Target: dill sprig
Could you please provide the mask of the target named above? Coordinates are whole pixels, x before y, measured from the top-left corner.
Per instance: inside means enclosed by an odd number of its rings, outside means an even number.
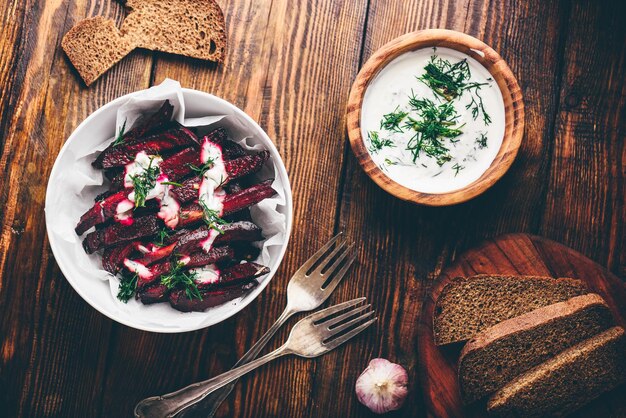
[[[124,143],[124,137],[126,124],[127,120],[125,119],[121,128],[119,129],[118,134],[115,140],[112,145],[114,147],[118,146]]]
[[[390,139],[381,139],[377,131],[371,131],[367,133],[370,144],[369,151],[374,154],[381,150],[385,147],[396,147]]]
[[[163,181],[159,183],[165,185],[171,185],[177,187],[181,187],[184,185],[182,184],[177,182],[171,181]]]
[[[138,276],[137,272],[133,274],[125,271],[121,273],[121,274],[117,297],[119,300],[125,303],[132,298],[136,290]]]
[[[454,107],[451,103],[447,102],[438,105],[427,99],[417,99],[414,95],[410,100],[412,108],[417,112],[419,118],[408,117],[407,121],[404,126],[415,131],[414,135],[407,144],[407,150],[410,150],[413,156],[413,162],[414,164],[422,151],[429,157],[435,158],[439,167],[452,159],[448,149],[443,142],[444,138],[452,139],[462,134],[461,128],[464,126],[456,126],[456,121],[458,116]]]
[[[459,171],[463,170],[465,167],[460,165],[457,163],[451,167],[453,168],[451,169],[455,170],[455,178],[458,175]]]
[[[166,240],[170,237],[170,232],[167,227],[163,227],[155,234],[155,238],[153,242],[155,245],[162,246],[164,245]]]
[[[169,289],[177,288],[185,291],[188,298],[192,299],[196,298],[202,300],[202,296],[195,281],[197,273],[184,270],[185,264],[176,262],[174,267],[167,273],[161,276],[160,282]]]
[[[401,127],[399,126],[402,121],[408,114],[407,112],[399,111],[397,107],[393,112],[383,115],[383,119],[381,120],[380,129],[384,129],[388,131],[402,133],[403,131]]]
[[[221,218],[219,213],[217,210],[209,208],[206,203],[201,199],[199,199],[199,203],[203,210],[203,217],[204,221],[210,228],[215,230],[221,234],[225,233],[224,232],[221,227],[223,225],[227,225],[228,223],[227,221]]]
[[[156,157],[151,157],[148,167],[144,169],[144,171],[139,174],[129,176],[133,184],[135,208],[144,207],[147,196],[151,189],[155,187],[157,179],[160,173],[160,168],[157,166],[153,166],[154,158]]]
[[[466,91],[470,94],[472,101],[465,107],[470,110],[475,121],[480,113],[483,115],[483,122],[487,125],[491,123],[491,119],[485,110],[482,98],[478,92],[483,87],[489,83],[470,82],[471,74],[467,58],[453,64],[449,61],[433,55],[429,63],[424,67],[425,73],[417,78],[430,87],[435,94],[449,102],[460,96]]]
[[[479,135],[476,139],[476,143],[477,143],[480,149],[486,148],[487,146],[487,138],[486,133],[479,133]]]
[[[213,159],[209,158],[203,165],[199,167],[194,165],[195,164],[189,163],[187,164],[190,169],[195,172],[198,176],[202,177],[206,171],[207,171],[212,167],[214,163]]]

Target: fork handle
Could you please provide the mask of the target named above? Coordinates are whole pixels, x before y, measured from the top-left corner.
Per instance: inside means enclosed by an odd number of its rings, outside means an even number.
[[[237,384],[236,379],[207,396],[201,401],[199,400],[189,405],[176,416],[180,418],[195,416],[197,412],[202,411],[202,416],[208,418],[212,418],[219,408],[229,395]],[[288,305],[283,312],[275,322],[268,330],[237,362],[233,367],[235,368],[249,362],[257,357],[269,341],[288,319],[297,312]]]
[[[286,344],[276,350],[246,364],[233,369],[215,377],[202,382],[195,383],[177,391],[169,394],[147,398],[138,403],[135,408],[134,413],[135,417],[140,418],[161,418],[165,417],[170,418],[188,406],[201,400],[209,394],[214,391],[262,365],[284,355],[292,353]]]

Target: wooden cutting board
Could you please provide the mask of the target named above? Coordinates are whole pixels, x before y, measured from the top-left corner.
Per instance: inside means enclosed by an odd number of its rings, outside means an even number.
[[[600,294],[608,303],[618,324],[625,326],[626,310],[626,287],[623,281],[598,264],[572,249],[544,238],[523,234],[509,234],[487,241],[482,245],[459,256],[452,265],[445,269],[433,285],[430,296],[425,300],[419,323],[418,336],[418,372],[428,411],[428,416],[441,418],[466,417],[482,417],[487,416],[485,404],[477,404],[469,408],[463,406],[459,394],[456,373],[456,364],[463,344],[443,347],[436,347],[433,339],[432,318],[435,302],[444,286],[454,277],[487,274],[533,275],[577,278],[585,281],[592,292]],[[622,385],[589,404],[574,415],[578,417],[626,417],[626,385]]]

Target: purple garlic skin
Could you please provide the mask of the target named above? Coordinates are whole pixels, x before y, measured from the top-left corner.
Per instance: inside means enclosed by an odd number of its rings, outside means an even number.
[[[403,404],[408,393],[408,375],[405,369],[401,366],[382,358],[376,358],[371,360],[368,366],[357,379],[355,388],[358,400],[367,407],[374,413],[381,414],[399,409]]]

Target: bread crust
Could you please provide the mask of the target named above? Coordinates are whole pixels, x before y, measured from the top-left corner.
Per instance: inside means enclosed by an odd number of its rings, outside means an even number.
[[[548,284],[560,285],[563,284],[571,286],[574,289],[578,288],[580,292],[569,294],[567,298],[587,293],[586,287],[582,281],[570,278],[556,278],[541,276],[522,276],[500,275],[492,275],[482,274],[465,278],[461,277],[453,278],[442,290],[435,304],[432,321],[433,332],[436,345],[442,345],[451,343],[464,341],[474,336],[472,334],[469,338],[457,339],[443,338],[442,334],[443,330],[439,320],[444,310],[443,304],[446,303],[448,295],[458,286],[475,281],[477,282],[486,279],[492,279],[505,282],[508,281],[522,282],[527,281],[544,281]],[[554,303],[566,299],[565,297],[551,302]]]
[[[626,380],[626,338],[622,327],[613,327],[568,349],[538,366],[519,376],[498,391],[489,399],[487,408],[490,413],[499,416],[550,417],[569,414],[606,391],[610,390]],[[576,385],[572,385],[571,381],[576,381]]]
[[[464,346],[458,361],[458,376],[460,392],[465,403],[470,403],[483,397],[500,388],[513,378],[566,349],[605,330],[614,324],[610,309],[604,300],[598,294],[587,294],[539,308],[499,323],[479,333]]]
[[[459,359],[459,364],[465,356],[473,351],[479,350],[499,339],[506,337],[512,333],[524,331],[532,328],[556,317],[568,315],[592,306],[601,306],[609,309],[608,304],[598,295],[592,293],[574,297],[568,300],[539,308],[532,311],[499,323],[481,332],[467,342],[461,352]]]

